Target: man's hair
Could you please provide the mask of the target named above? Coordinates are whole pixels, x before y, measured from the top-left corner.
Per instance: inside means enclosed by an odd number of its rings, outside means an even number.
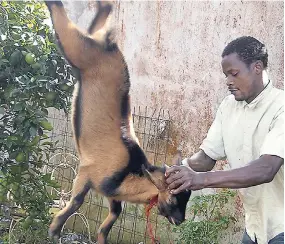
[[[265,45],[256,39],[250,36],[244,36],[236,39],[230,42],[224,49],[222,55],[222,57],[229,55],[233,53],[237,53],[237,54],[241,60],[242,61],[248,66],[255,61],[259,60],[262,61],[264,68],[267,68],[268,58],[268,54]]]

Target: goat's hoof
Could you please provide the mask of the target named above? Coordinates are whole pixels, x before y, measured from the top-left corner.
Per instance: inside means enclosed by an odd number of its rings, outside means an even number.
[[[53,228],[52,225],[49,229],[49,232],[48,232],[50,240],[54,242],[52,243],[58,243],[59,239],[60,239],[60,235],[61,229],[59,228]]]
[[[100,235],[97,239],[97,240],[96,244],[108,244],[107,240],[106,239],[101,237]]]

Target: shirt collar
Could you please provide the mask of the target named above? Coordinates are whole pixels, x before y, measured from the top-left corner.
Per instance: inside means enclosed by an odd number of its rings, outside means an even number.
[[[257,104],[267,96],[267,94],[269,94],[272,89],[273,86],[271,81],[268,79],[267,78],[264,82],[265,87],[264,88],[261,92],[254,100],[249,103],[248,103],[245,101],[243,101],[244,108],[245,107],[254,108]]]

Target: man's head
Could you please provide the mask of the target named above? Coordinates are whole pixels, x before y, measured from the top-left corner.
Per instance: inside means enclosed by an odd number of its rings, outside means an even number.
[[[263,75],[262,77],[263,70],[267,68],[268,56],[267,51],[264,44],[252,37],[248,36],[244,36],[236,39],[229,43],[225,48],[222,54],[222,67],[223,71],[227,78],[227,84],[231,93],[234,95],[237,101],[245,101],[249,103],[262,91],[264,87],[263,82]]]

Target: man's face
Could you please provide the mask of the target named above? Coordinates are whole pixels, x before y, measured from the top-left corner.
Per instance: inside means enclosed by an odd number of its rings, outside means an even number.
[[[262,83],[262,79],[260,75],[260,64],[257,66],[255,62],[248,66],[242,61],[241,61],[239,57],[235,52],[231,54],[226,56],[222,60],[222,68],[227,80],[227,85],[229,90],[235,97],[236,101],[245,101],[249,103],[259,94],[260,90],[260,86]]]

